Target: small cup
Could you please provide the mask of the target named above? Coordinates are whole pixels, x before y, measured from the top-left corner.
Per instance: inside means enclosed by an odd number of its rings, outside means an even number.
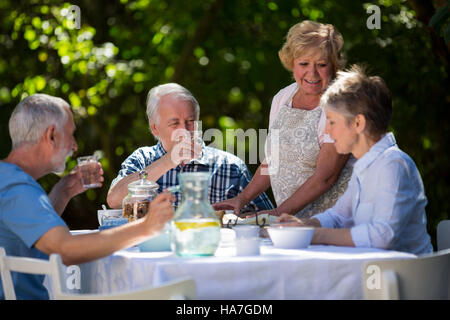
[[[260,255],[260,239],[257,237],[252,237],[248,238],[237,238],[236,241],[236,256],[256,256]]]
[[[254,238],[259,236],[259,226],[251,225],[237,225],[232,227],[236,234],[236,238],[238,239],[243,238]]]
[[[78,166],[80,169],[82,176],[82,182],[84,188],[94,188],[102,186],[99,181],[101,176],[98,167],[98,161],[97,157],[93,156],[84,156],[77,158]]]

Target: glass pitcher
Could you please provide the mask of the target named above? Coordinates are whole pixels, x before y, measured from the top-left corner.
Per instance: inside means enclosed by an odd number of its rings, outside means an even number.
[[[180,182],[180,186],[169,188],[170,192],[182,191],[182,202],[176,210],[171,226],[171,243],[172,249],[177,255],[184,256],[209,256],[214,254],[219,245],[220,239],[220,222],[215,212],[208,199],[208,193],[210,177],[210,172],[188,172],[184,173],[180,173],[178,177]]]
[[[143,217],[147,214],[148,208],[151,201],[157,196],[158,192],[159,185],[157,183],[147,180],[147,173],[144,171],[139,174],[140,179],[128,185],[128,195],[123,199],[122,203],[123,213],[123,217],[128,219],[131,222]]]

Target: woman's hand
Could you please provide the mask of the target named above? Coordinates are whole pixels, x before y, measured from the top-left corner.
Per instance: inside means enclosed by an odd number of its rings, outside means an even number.
[[[284,213],[279,216],[279,218],[274,222],[277,223],[281,223],[285,225],[294,226],[306,226],[306,224],[300,219],[292,215],[286,214],[288,213]]]
[[[307,218],[301,219],[289,214],[284,213],[274,222],[276,223],[280,223],[285,225],[294,226],[301,226],[308,227],[321,228],[321,225],[319,221],[313,217],[308,219]]]
[[[280,215],[277,210],[278,209],[274,209],[270,210],[265,210],[259,211],[257,212],[258,216],[260,216],[265,214],[274,216],[278,216]],[[256,216],[256,213],[251,213],[247,215],[246,214],[246,218],[251,218]]]
[[[216,210],[233,210],[235,215],[239,216],[241,209],[249,202],[244,199],[243,199],[241,195],[236,196],[236,197],[219,202],[212,204],[213,208]]]

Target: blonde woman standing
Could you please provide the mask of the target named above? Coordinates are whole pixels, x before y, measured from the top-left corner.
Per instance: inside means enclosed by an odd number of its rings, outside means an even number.
[[[310,217],[331,207],[344,192],[351,174],[351,165],[347,164],[349,157],[337,153],[332,140],[325,132],[326,119],[324,111],[319,105],[320,98],[336,74],[345,65],[341,52],[343,45],[343,38],[333,25],[309,21],[304,21],[293,26],[288,32],[285,43],[279,52],[279,58],[286,69],[292,73],[295,82],[279,91],[273,99],[270,114],[269,133],[267,141],[266,158],[257,170],[253,179],[239,196],[213,205],[217,209],[233,209],[237,215],[246,204],[271,186],[278,208],[264,212],[273,215],[286,213],[300,217]]]

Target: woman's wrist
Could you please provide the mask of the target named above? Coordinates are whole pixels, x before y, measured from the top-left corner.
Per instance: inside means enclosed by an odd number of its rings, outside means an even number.
[[[321,228],[321,225],[319,220],[314,218],[315,217],[312,217],[308,219],[305,219],[305,224],[308,226],[316,228]]]
[[[295,215],[296,211],[291,209],[291,208],[284,203],[281,204],[281,205],[276,208],[275,208],[277,215],[280,215],[284,213],[291,215]]]
[[[314,231],[313,238],[312,236],[311,244],[322,244],[322,240],[321,238],[323,229],[321,228],[316,228]]]
[[[248,191],[246,187],[241,193],[239,193],[237,197],[239,198],[240,203],[244,206],[249,203],[252,199],[248,194]]]

